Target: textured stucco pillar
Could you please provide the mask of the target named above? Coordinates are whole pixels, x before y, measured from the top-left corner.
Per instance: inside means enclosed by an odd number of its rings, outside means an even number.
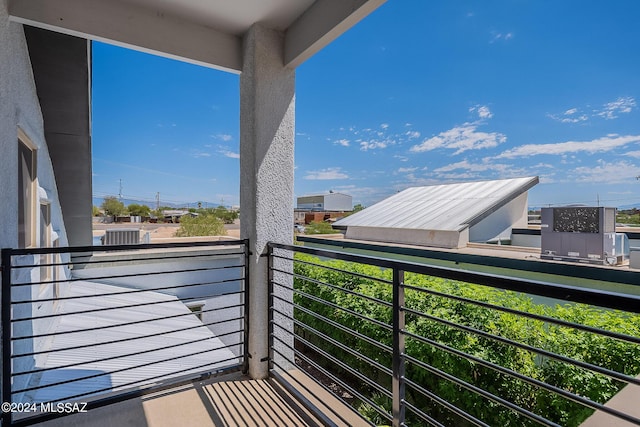
[[[295,71],[283,66],[284,37],[282,33],[254,25],[246,34],[243,41],[243,67],[240,79],[240,181],[241,237],[250,239],[251,251],[249,291],[250,303],[249,373],[254,378],[265,378],[268,374],[268,363],[265,359],[269,355],[268,342],[268,278],[266,252],[267,242],[291,243],[293,234],[293,206],[295,91]]]

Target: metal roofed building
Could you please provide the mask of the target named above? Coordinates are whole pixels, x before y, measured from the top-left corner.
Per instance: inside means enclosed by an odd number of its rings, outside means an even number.
[[[334,192],[329,192],[331,193],[325,194],[302,196],[297,198],[297,209],[302,210],[330,211],[341,212],[351,211],[353,208],[352,196],[345,194]]]
[[[509,237],[512,227],[523,227],[527,225],[528,190],[539,182],[538,176],[532,177],[463,183],[416,187],[409,188],[355,214],[336,222],[335,226],[346,228],[346,238],[353,239],[449,248],[464,248],[468,242],[486,242],[496,238]]]

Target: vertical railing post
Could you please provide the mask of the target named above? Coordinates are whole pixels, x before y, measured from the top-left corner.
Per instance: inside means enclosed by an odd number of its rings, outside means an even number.
[[[248,239],[243,239],[244,253],[244,288],[243,297],[244,301],[243,310],[243,356],[243,373],[247,374],[249,370],[249,315],[249,290],[250,276],[249,278],[250,270],[250,248]]]
[[[11,332],[12,328],[11,321],[11,261],[12,257],[10,249],[2,249],[0,256],[1,278],[2,282],[1,287],[0,306],[1,312],[0,316],[1,326],[1,333],[2,373],[1,397],[0,402],[11,402]],[[10,411],[3,410],[1,418],[2,420],[2,426],[7,427],[11,425],[12,421],[12,415]]]
[[[393,339],[392,374],[392,395],[393,399],[392,403],[393,427],[399,427],[403,425],[405,420],[405,384],[404,380],[405,370],[404,356],[405,352],[405,338],[404,334],[405,324],[405,319],[404,306],[405,302],[404,287],[404,271],[393,268],[393,285],[392,317]]]
[[[269,338],[268,336],[269,356],[269,370],[273,370],[274,364],[274,290],[273,256],[273,247],[269,244],[267,247],[267,258],[268,280],[268,330]]]

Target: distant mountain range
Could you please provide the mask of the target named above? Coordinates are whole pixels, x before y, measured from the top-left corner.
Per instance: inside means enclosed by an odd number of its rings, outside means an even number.
[[[220,203],[216,203],[201,201],[192,202],[179,204],[175,203],[167,202],[160,200],[160,206],[164,206],[174,208],[199,208],[198,204],[201,203],[201,208],[214,208],[222,205]],[[152,202],[141,200],[122,198],[121,200],[125,206],[132,204],[147,205],[152,209],[156,209],[156,201]],[[102,205],[104,198],[102,197],[93,197],[92,200],[93,205],[99,207]],[[225,208],[231,208],[231,206],[225,206]]]

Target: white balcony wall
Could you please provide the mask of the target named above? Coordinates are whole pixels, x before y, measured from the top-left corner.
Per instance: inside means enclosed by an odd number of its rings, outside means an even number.
[[[22,25],[9,21],[7,0],[0,0],[0,184],[0,248],[18,248],[18,139],[19,129],[37,151],[34,208],[33,241],[38,245],[41,240],[40,231],[40,202],[45,201],[50,204],[51,214],[50,242],[57,240],[62,247],[67,244],[66,233],[59,203],[55,178],[44,135],[43,121],[32,72],[28,50]],[[13,293],[13,300],[24,300],[36,298],[46,298],[52,295],[52,285],[17,287]],[[15,307],[13,317],[45,316],[52,313],[55,308],[51,301],[36,305],[26,304]],[[48,332],[55,322],[55,320],[47,322],[20,322],[14,326],[14,335],[26,335]],[[39,267],[15,271],[14,280],[37,283],[40,279]],[[38,350],[38,346],[28,339],[15,342],[14,353],[23,353]],[[14,366],[14,370],[27,370],[36,363],[32,357],[16,359]],[[18,387],[28,381],[27,375],[15,378],[14,387]],[[32,264],[39,262],[39,258],[25,257],[19,262]]]

